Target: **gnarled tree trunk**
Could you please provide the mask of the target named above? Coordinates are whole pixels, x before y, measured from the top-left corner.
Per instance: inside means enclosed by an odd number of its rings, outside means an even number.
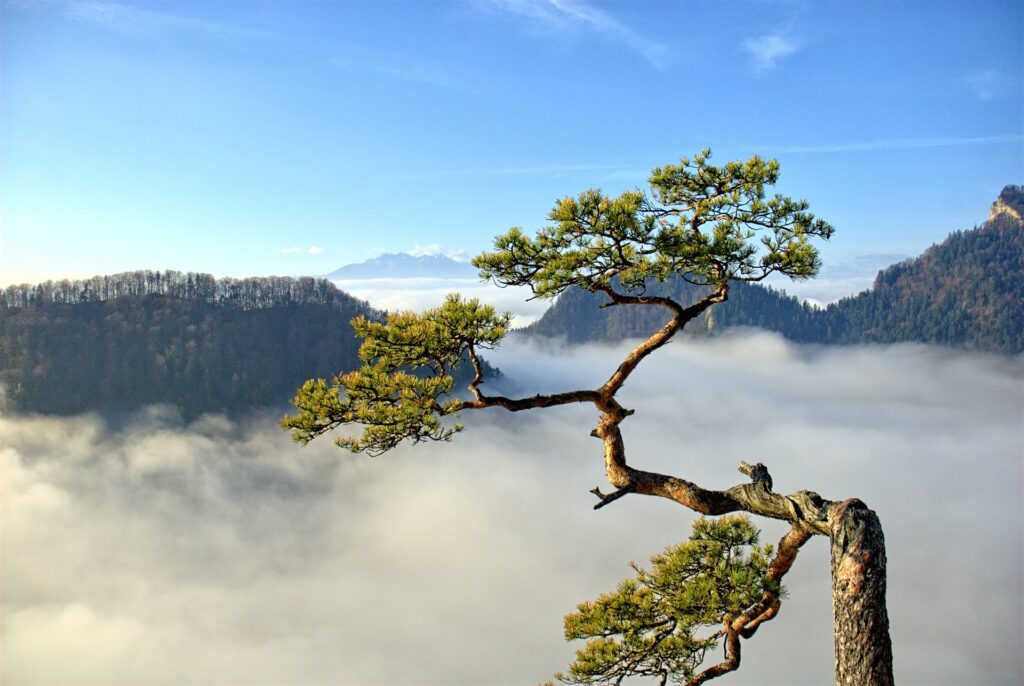
[[[596,433],[605,443],[605,466],[608,479],[619,490],[606,495],[595,489],[602,507],[629,493],[659,496],[673,500],[699,513],[712,516],[739,511],[791,522],[795,533],[804,534],[790,546],[792,555],[813,534],[828,536],[831,541],[835,646],[835,673],[837,686],[893,686],[892,651],[886,606],[886,558],[883,532],[877,515],[858,499],[832,502],[809,490],[783,496],[772,490],[772,479],[765,465],[741,463],[740,471],[751,478],[752,483],[738,485],[724,491],[708,490],[681,478],[634,469],[626,463],[619,423],[629,413],[609,398]]]
[[[859,500],[853,499],[831,505],[829,514],[832,567],[836,686],[889,686],[893,684],[891,644],[885,598],[886,586],[886,556],[883,532],[877,515]]]

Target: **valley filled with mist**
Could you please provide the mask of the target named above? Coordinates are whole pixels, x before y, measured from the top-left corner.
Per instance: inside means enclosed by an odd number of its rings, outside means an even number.
[[[1024,683],[1024,172],[1024,3],[1017,0],[858,3],[563,0],[314,1],[218,0],[0,0],[0,686],[468,686],[713,684],[727,686],[1018,686]],[[694,527],[697,512],[735,515]],[[676,560],[645,576],[652,554]]]
[[[561,617],[631,573],[627,566],[685,538],[694,514],[667,501],[630,495],[595,513],[591,487],[605,486],[600,442],[588,436],[597,416],[585,406],[512,414],[497,410],[462,413],[466,429],[449,444],[404,445],[379,459],[347,454],[325,441],[295,446],[268,410],[234,418],[209,413],[186,423],[172,407],[148,406],[115,422],[95,413],[63,417],[6,414],[0,417],[0,466],[3,476],[3,682],[24,684],[422,684],[534,684],[565,668],[575,648],[561,638]],[[1024,358],[920,345],[800,346],[763,331],[735,330],[713,339],[683,339],[662,349],[638,369],[619,397],[636,414],[622,424],[630,463],[721,489],[740,482],[739,461],[766,463],[781,494],[808,488],[832,499],[859,497],[880,514],[889,548],[889,602],[897,681],[904,684],[1017,684],[1021,679],[1022,524],[1020,511]],[[728,680],[737,684],[820,684],[833,678],[828,542],[810,540],[785,582],[790,592],[779,616],[744,645],[744,666]],[[512,341],[489,357],[525,393],[597,386],[614,369],[629,344],[564,347],[549,341]],[[775,542],[787,527],[762,519],[763,542]]]

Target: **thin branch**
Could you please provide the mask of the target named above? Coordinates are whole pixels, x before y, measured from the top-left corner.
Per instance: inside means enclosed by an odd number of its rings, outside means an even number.
[[[765,578],[774,583],[781,584],[782,579],[793,566],[800,548],[810,539],[812,535],[795,524],[780,541],[774,557]],[[760,625],[772,619],[778,614],[781,603],[777,593],[766,592],[761,600],[732,621],[731,629],[744,638],[752,637]]]
[[[482,397],[478,387],[483,380],[483,372],[482,367],[476,354],[474,346],[471,343],[467,348],[468,355],[470,359],[475,372],[474,378],[469,384],[468,388],[476,400],[481,401]]]
[[[633,469],[625,464],[624,456],[614,460],[609,470],[606,438],[606,470],[611,472],[610,479],[619,489],[631,485],[635,493],[667,498],[705,515],[714,516],[740,511],[790,522],[808,534],[830,535],[828,521],[831,508],[837,504],[809,491],[801,491],[788,495],[777,494],[769,489],[770,477],[747,484],[738,485],[723,491],[705,489],[681,478]]]
[[[726,637],[727,655],[725,660],[699,673],[693,678],[686,682],[685,686],[698,686],[710,680],[736,670],[740,667],[741,653],[739,634],[726,628]],[[730,619],[728,614],[724,621],[727,625]]]
[[[727,284],[723,284],[712,293],[691,306],[684,308],[673,299],[654,296],[626,296],[618,293],[609,286],[596,288],[618,303],[629,304],[654,304],[670,309],[674,314],[671,320],[630,352],[609,379],[598,391],[606,402],[610,401],[643,359],[665,344],[690,321],[712,305],[727,300],[728,288]]]
[[[514,399],[503,396],[487,396],[477,389],[479,394],[474,400],[462,401],[454,404],[448,414],[464,410],[484,409],[491,407],[501,407],[512,412],[532,409],[543,408],[576,403],[597,403],[601,396],[595,391],[582,390],[552,394],[539,394],[526,398]]]
[[[590,491],[599,498],[599,503],[594,506],[595,510],[599,509],[632,492],[634,490],[630,487],[619,489],[609,494],[602,493],[600,489],[596,487]]]

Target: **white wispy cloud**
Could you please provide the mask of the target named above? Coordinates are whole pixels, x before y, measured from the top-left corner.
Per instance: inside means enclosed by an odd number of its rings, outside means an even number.
[[[421,256],[443,256],[459,262],[468,262],[470,258],[467,252],[462,249],[454,249],[448,248],[436,243],[424,245],[416,244],[409,252],[410,255],[418,257]]]
[[[769,150],[775,153],[797,154],[802,153],[838,153],[880,150],[890,150],[999,144],[1024,142],[1024,134],[1008,134],[992,136],[912,138],[891,138],[874,140],[791,146],[769,145],[758,146],[758,149]]]
[[[796,42],[779,33],[770,33],[745,41],[742,48],[752,56],[754,68],[759,71],[766,71],[776,67],[779,61],[794,54],[799,48]]]
[[[145,36],[168,31],[179,31],[222,42],[229,41],[278,40],[282,37],[275,32],[216,21],[180,14],[169,13],[140,7],[129,4],[102,0],[72,0],[65,5],[67,14],[76,19],[102,26],[110,30],[130,35]]]
[[[468,81],[450,65],[419,56],[410,56],[393,51],[333,41],[313,40],[275,31],[145,8],[126,3],[106,0],[71,0],[65,5],[67,16],[125,35],[144,38],[167,34],[182,33],[236,49],[257,49],[275,48],[287,53],[312,55],[318,61],[333,68],[348,71],[362,71],[380,74],[400,80],[462,90],[470,88]]]
[[[325,250],[319,246],[311,246],[307,248],[304,248],[293,246],[279,248],[276,252],[283,254],[303,254],[316,255],[321,253]]]
[[[368,71],[404,81],[437,86],[454,90],[470,91],[474,90],[473,84],[449,64],[438,62],[419,56],[414,57],[372,48],[328,41],[309,43],[298,41],[293,49],[311,51],[324,60],[326,64],[343,71]]]
[[[558,177],[580,172],[597,172],[602,179],[636,178],[644,179],[650,174],[650,169],[635,165],[595,164],[584,163],[574,164],[555,164],[487,166],[433,169],[402,174],[394,178],[405,179],[433,178],[437,176],[474,177],[505,176],[535,176]]]
[[[422,278],[365,279],[352,279],[334,280],[335,286],[357,298],[368,302],[376,309],[390,312],[409,311],[421,312],[439,306],[448,294],[456,292],[467,298],[475,298],[493,307],[500,312],[510,312],[513,316],[512,327],[525,327],[539,319],[550,306],[550,302],[539,299],[529,299],[534,295],[525,287],[499,287],[489,282],[480,282],[478,278]]]
[[[978,99],[985,100],[991,100],[1006,94],[1010,88],[1010,80],[1000,72],[990,69],[984,69],[968,74],[963,80]]]
[[[584,0],[484,0],[484,4],[498,10],[527,19],[535,24],[560,32],[581,29],[594,32],[625,45],[657,68],[667,67],[671,54],[667,46],[640,33],[624,24],[609,13]]]

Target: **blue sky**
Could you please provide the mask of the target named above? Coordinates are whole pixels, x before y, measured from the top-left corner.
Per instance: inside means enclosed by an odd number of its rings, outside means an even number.
[[[650,169],[710,145],[718,162],[759,154],[780,159],[782,192],[810,200],[813,211],[837,226],[838,234],[824,250],[827,278],[864,277],[898,256],[915,255],[953,230],[983,222],[989,205],[1004,184],[1024,182],[1024,3],[1014,2],[599,2],[595,0],[455,0],[451,2],[137,2],[6,0],[2,5],[0,284],[140,269],[198,270],[222,276],[321,274],[383,252],[436,248],[468,256],[489,247],[492,236],[514,225],[536,229],[556,198],[596,186],[610,193],[644,185]]]

